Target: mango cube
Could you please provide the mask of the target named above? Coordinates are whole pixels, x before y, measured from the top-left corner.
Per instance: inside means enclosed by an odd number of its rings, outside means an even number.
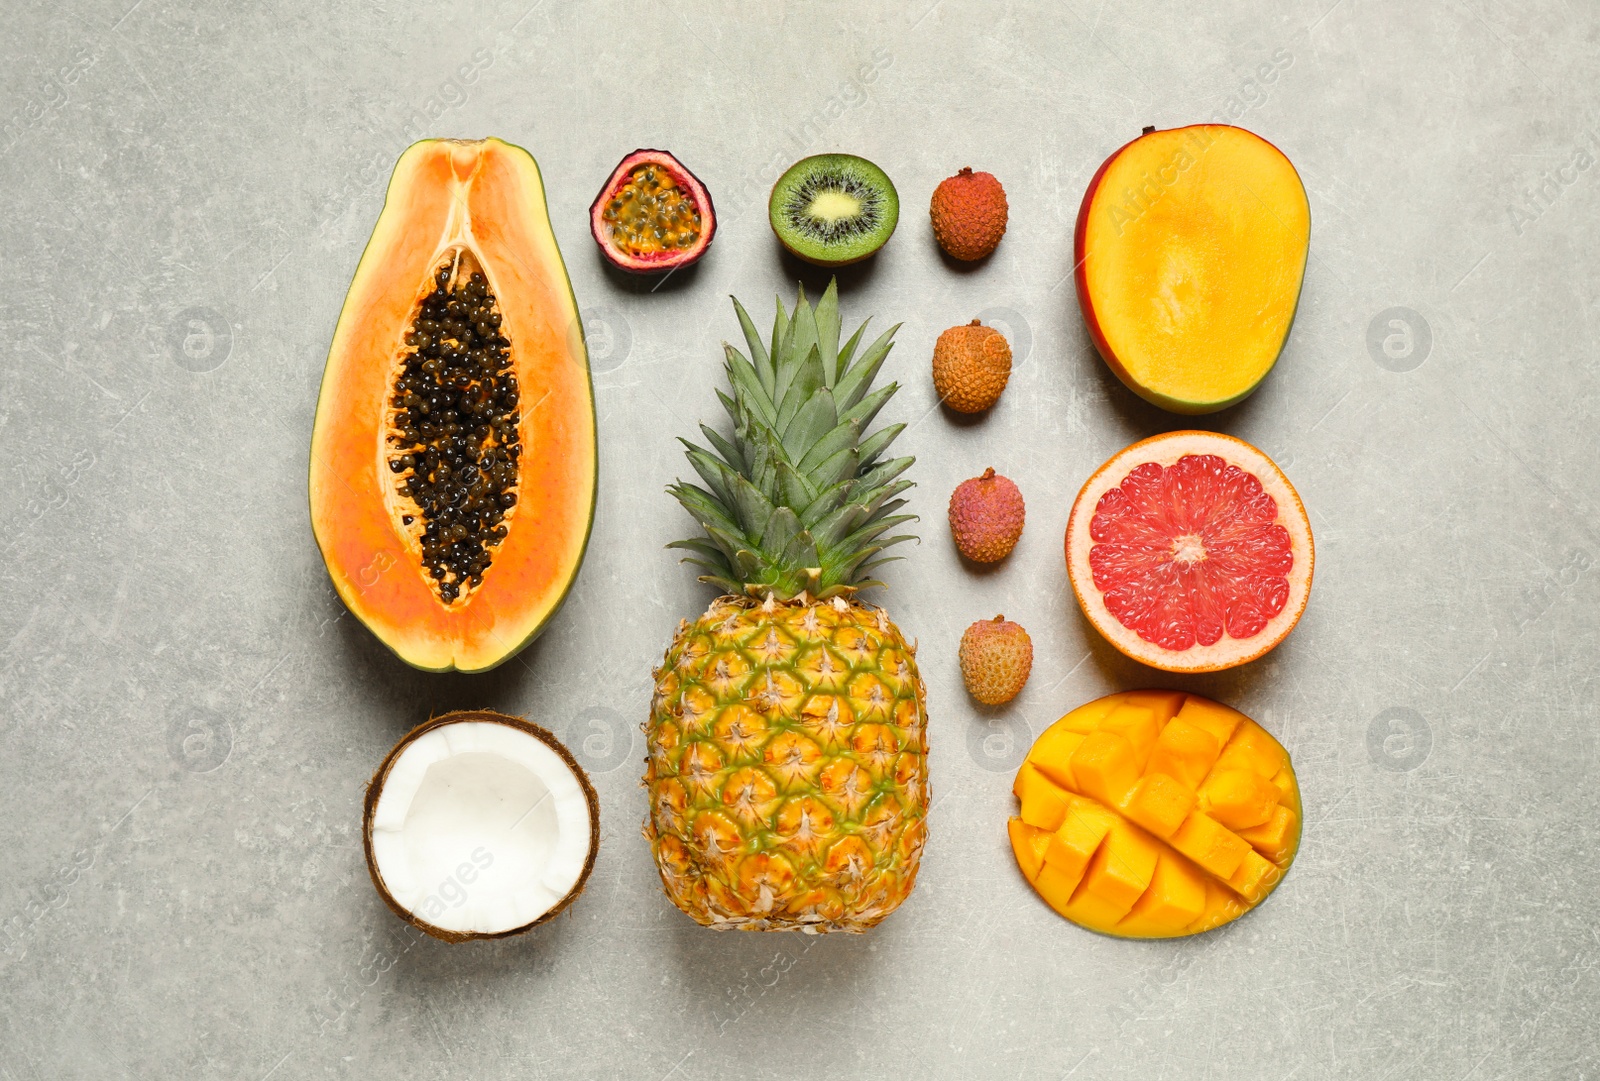
[[[1081,875],[1069,875],[1046,861],[1042,866],[1033,884],[1036,890],[1054,910],[1070,919],[1069,911],[1072,898],[1081,879]]]
[[[1172,847],[1189,858],[1212,875],[1225,880],[1231,876],[1244,858],[1251,850],[1249,844],[1201,811],[1193,811],[1169,839]]]
[[[1196,796],[1193,790],[1164,773],[1147,773],[1138,782],[1129,797],[1124,810],[1128,818],[1158,837],[1168,838],[1176,831],[1196,804]]]
[[[1125,703],[1150,709],[1155,715],[1158,727],[1164,727],[1177,713],[1187,697],[1183,691],[1125,691],[1122,699]]]
[[[1101,719],[1117,705],[1116,696],[1108,696],[1076,708],[1061,718],[1057,723],[1072,731],[1086,735],[1096,730]]]
[[[1143,707],[1128,705],[1120,705],[1109,712],[1099,725],[1097,731],[1118,734],[1128,741],[1134,752],[1135,769],[1143,770],[1160,731],[1154,711]]]
[[[1249,719],[1237,711],[1202,697],[1191,695],[1186,700],[1174,719],[1184,721],[1206,731],[1215,738],[1220,746],[1227,744],[1235,729],[1241,721]]]
[[[1058,785],[1070,789],[1075,787],[1071,774],[1069,763],[1072,755],[1085,736],[1067,726],[1064,719],[1053,723],[1035,742],[1026,760]]]
[[[1268,821],[1280,795],[1276,785],[1247,769],[1217,769],[1213,770],[1198,794],[1201,808],[1230,829],[1238,830],[1260,825]]]
[[[1147,772],[1165,773],[1192,788],[1198,788],[1210,771],[1221,750],[1221,744],[1208,732],[1188,722],[1175,718],[1163,728],[1146,766]]]
[[[1023,822],[1048,832],[1052,832],[1059,827],[1068,805],[1068,794],[1025,761],[1018,774],[1013,790],[1021,804],[1020,814]]]
[[[1284,766],[1272,779],[1273,783],[1280,793],[1279,801],[1287,806],[1293,806],[1298,804],[1298,791],[1297,782],[1291,766]]]
[[[1118,819],[1116,813],[1090,800],[1074,798],[1061,825],[1049,841],[1044,857],[1045,861],[1073,879],[1074,884],[1082,877],[1091,859]]]
[[[1049,832],[1028,824],[1018,817],[1012,817],[1008,822],[1008,835],[1020,868],[1031,884],[1038,876],[1045,851],[1054,835]]]
[[[1253,905],[1259,901],[1281,876],[1281,869],[1252,850],[1248,850],[1243,860],[1228,881],[1228,885]]]
[[[1238,835],[1269,860],[1275,863],[1282,862],[1295,838],[1295,830],[1298,816],[1284,806],[1275,806],[1270,817],[1266,822],[1256,826],[1239,830]]]
[[[1118,823],[1108,834],[1090,861],[1068,910],[1069,918],[1088,920],[1103,926],[1113,925],[1125,915],[1149,885],[1159,856],[1156,845],[1129,826]]]
[[[1070,763],[1075,790],[1110,806],[1119,806],[1138,779],[1140,772],[1133,747],[1124,736],[1108,732],[1098,731],[1087,736],[1073,753]]]
[[[1248,768],[1263,778],[1273,778],[1288,762],[1287,752],[1263,729],[1253,721],[1245,719],[1237,728],[1218,759],[1217,768]]]
[[[1190,924],[1200,917],[1206,906],[1206,888],[1204,875],[1181,857],[1167,852],[1160,857],[1148,888],[1116,928],[1120,933],[1145,935],[1156,937],[1180,934]]]

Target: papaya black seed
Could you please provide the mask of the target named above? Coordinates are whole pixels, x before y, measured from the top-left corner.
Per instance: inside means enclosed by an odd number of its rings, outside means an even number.
[[[397,492],[415,505],[415,512],[401,515],[405,526],[421,521],[421,545],[425,572],[438,583],[438,594],[448,605],[479,584],[492,561],[491,550],[506,538],[505,514],[517,502],[514,490],[518,479],[517,380],[510,368],[509,341],[501,332],[503,318],[481,271],[452,282],[454,268],[448,263],[435,270],[432,289],[422,301],[403,337],[403,352],[388,402],[394,409],[387,465],[398,476]]]

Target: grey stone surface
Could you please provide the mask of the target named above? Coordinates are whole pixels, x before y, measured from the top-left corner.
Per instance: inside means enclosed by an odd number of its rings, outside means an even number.
[[[0,634],[0,1078],[928,1077],[1575,1078],[1600,1073],[1600,878],[1595,825],[1600,488],[1596,466],[1600,19],[1588,3],[1334,0],[1186,5],[912,3],[893,5],[240,3],[11,0],[0,68],[0,447],[4,461]],[[865,153],[893,175],[906,203],[900,231],[876,261],[844,275],[844,315],[906,322],[887,372],[904,385],[885,418],[906,421],[924,542],[890,570],[886,604],[921,645],[929,688],[934,806],[920,888],[867,937],[718,936],[692,925],[662,897],[638,825],[648,675],[676,624],[710,597],[663,547],[687,522],[661,489],[686,470],[674,438],[714,411],[720,340],[736,334],[730,291],[760,313],[803,272],[778,256],[760,208],[778,166],[825,148]],[[397,663],[337,602],[309,533],[304,486],[314,398],[335,318],[395,158],[414,135],[503,135],[538,156],[594,351],[603,476],[594,540],[576,589],[543,640],[482,677],[421,675]],[[1315,218],[1309,276],[1287,356],[1253,399],[1206,422],[1275,454],[1307,500],[1319,543],[1317,583],[1301,627],[1265,661],[1219,676],[1177,680],[1124,661],[1083,622],[1067,588],[1059,543],[1071,497],[1094,466],[1130,440],[1185,424],[1126,393],[1091,351],[1069,282],[1071,224],[1088,177],[1137,130],[1230,115],[1282,146],[1306,179]],[[1305,847],[1281,890],[1248,919],[1188,942],[1134,943],[1089,935],[1053,915],[1018,877],[1005,842],[1010,772],[1030,737],[1066,709],[1110,690],[1152,684],[1216,695],[1261,719],[1294,753],[1306,795]],[[605,837],[593,885],[565,919],[516,941],[456,948],[407,936],[370,889],[358,845],[363,782],[396,737],[434,710],[487,704],[555,726],[597,770]],[[638,145],[674,149],[714,190],[723,228],[705,264],[653,292],[605,273],[586,232],[586,205],[618,157]],[[979,424],[955,424],[937,409],[926,369],[936,333],[983,311],[1031,344],[1000,407]],[[958,272],[937,257],[923,210],[934,183],[967,163],[997,173],[1011,194],[1011,232],[987,266]],[[1031,513],[1019,551],[995,573],[963,571],[942,522],[947,492],[991,463],[1020,483]],[[1038,651],[1033,682],[1008,713],[979,717],[961,691],[953,654],[962,627],[1001,610],[1030,628]]]

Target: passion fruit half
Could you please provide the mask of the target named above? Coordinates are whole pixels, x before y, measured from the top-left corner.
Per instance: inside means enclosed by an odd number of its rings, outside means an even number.
[[[716,231],[716,218],[710,194],[698,178],[667,151],[640,148],[621,159],[590,207],[591,232],[605,259],[619,269],[630,273],[651,274],[681,269],[698,261],[708,249]]]

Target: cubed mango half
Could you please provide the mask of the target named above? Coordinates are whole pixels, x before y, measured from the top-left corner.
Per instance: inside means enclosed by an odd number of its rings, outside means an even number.
[[[1110,695],[1073,710],[1041,734],[1018,773],[1014,787],[1022,809],[1007,825],[1017,863],[1039,894],[1060,914],[1086,928],[1124,937],[1170,937],[1207,931],[1249,911],[1273,890],[1295,857],[1302,825],[1298,785],[1288,753],[1267,731],[1236,710],[1197,696],[1167,691],[1139,691]]]

